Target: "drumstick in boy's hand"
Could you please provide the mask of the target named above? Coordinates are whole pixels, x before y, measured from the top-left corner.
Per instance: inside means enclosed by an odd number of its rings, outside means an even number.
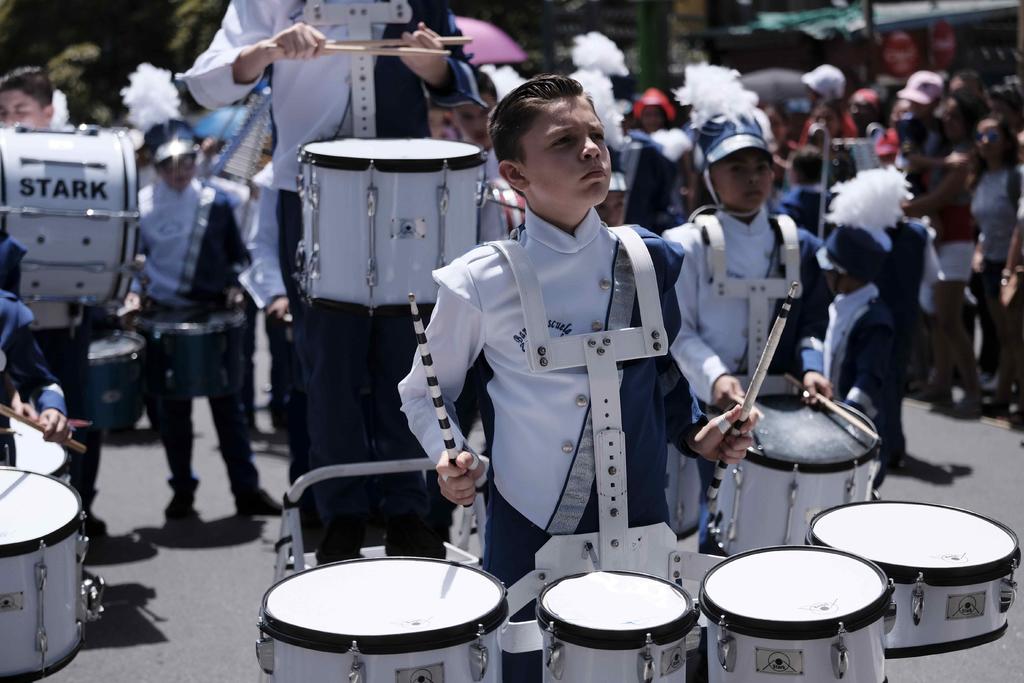
[[[44,427],[38,423],[22,416],[6,405],[0,403],[0,415],[24,424],[40,432],[45,432]],[[69,438],[60,444],[80,454],[85,454],[87,450],[86,446],[73,438]]]

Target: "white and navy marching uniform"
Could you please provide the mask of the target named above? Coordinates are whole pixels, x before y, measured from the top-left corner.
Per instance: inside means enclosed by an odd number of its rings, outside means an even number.
[[[491,456],[492,490],[484,567],[510,585],[534,568],[534,554],[550,536],[597,531],[593,433],[590,428],[590,390],[586,368],[532,374],[527,360],[526,325],[519,291],[508,263],[495,247],[484,244],[433,274],[441,288],[427,333],[440,386],[449,403],[460,394],[467,371],[476,363],[482,376],[481,409]],[[540,283],[550,337],[557,337],[630,327],[636,314],[631,299],[622,304],[624,250],[592,209],[572,235],[555,227],[528,210],[525,225],[517,237]],[[704,418],[696,398],[668,355],[620,364],[622,420],[626,437],[629,525],[633,527],[667,521],[667,507],[663,492],[667,441],[679,444]],[[412,430],[430,457],[437,459],[445,447],[419,358],[399,387],[403,408]],[[672,340],[680,320],[673,285],[682,259],[673,247],[646,230],[638,229],[653,259],[667,336]],[[465,449],[465,437],[457,424],[452,425],[457,446]]]
[[[681,308],[681,329],[670,350],[701,400],[709,404],[715,380],[724,375],[748,375],[755,369],[750,362],[751,334],[755,335],[753,347],[758,350],[762,347],[782,297],[773,304],[765,327],[750,330],[749,299],[721,295],[717,286],[710,244],[705,231],[694,223],[667,230],[663,236],[681,246],[685,256],[676,288],[676,296]],[[822,340],[827,326],[827,288],[814,255],[821,243],[806,230],[796,229],[799,269],[800,295],[794,302],[788,322],[769,371],[771,375],[793,374],[800,378],[808,371],[824,372]],[[739,279],[784,278],[787,245],[777,218],[762,209],[748,225],[720,209],[714,215],[723,230],[726,277]]]

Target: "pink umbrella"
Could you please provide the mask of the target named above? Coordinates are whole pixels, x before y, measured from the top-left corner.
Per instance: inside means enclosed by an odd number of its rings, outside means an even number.
[[[475,65],[486,64],[507,64],[524,62],[528,57],[525,51],[504,31],[491,23],[476,19],[459,16],[455,16],[456,24],[463,35],[473,38],[473,42],[463,48],[467,53],[472,55],[471,63]]]

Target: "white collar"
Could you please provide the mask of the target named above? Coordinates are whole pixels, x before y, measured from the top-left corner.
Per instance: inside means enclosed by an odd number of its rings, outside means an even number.
[[[527,206],[525,224],[526,233],[529,239],[534,239],[556,252],[570,254],[579,252],[591,243],[603,228],[603,224],[594,208],[591,208],[572,234],[568,233],[536,215],[531,209]]]
[[[850,293],[837,295],[833,301],[837,314],[846,313],[857,310],[862,306],[868,303],[879,296],[879,291],[877,287],[874,283],[869,283]]]
[[[201,183],[197,178],[193,178],[189,185],[181,192],[178,192],[174,190],[158,176],[154,182],[154,190],[155,198],[161,202],[176,202],[184,200],[198,193],[201,187]]]
[[[733,216],[722,209],[719,209],[716,214],[724,230],[737,234],[747,236],[751,236],[760,235],[771,230],[767,210],[763,207],[754,217],[749,224]]]

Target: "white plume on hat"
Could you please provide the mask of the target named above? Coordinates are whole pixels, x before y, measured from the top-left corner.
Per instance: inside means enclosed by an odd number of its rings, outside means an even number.
[[[700,128],[710,120],[720,117],[736,122],[744,118],[752,118],[759,99],[756,94],[744,88],[739,79],[739,72],[720,66],[702,63],[686,66],[684,86],[673,91],[678,101],[684,105],[691,105],[691,123],[696,128]]]
[[[54,89],[52,93],[51,105],[53,109],[50,126],[54,130],[61,130],[67,127],[69,123],[69,114],[67,97],[60,89]]]
[[[570,76],[581,84],[586,93],[591,97],[595,110],[603,125],[606,143],[609,148],[616,149],[620,148],[625,141],[621,126],[623,117],[616,104],[613,93],[612,84],[608,76],[594,70],[578,70]]]
[[[129,109],[127,120],[134,126],[144,132],[155,126],[180,117],[181,102],[179,93],[173,83],[172,71],[155,67],[148,63],[142,63],[129,77],[130,85],[120,91],[124,105]]]
[[[904,215],[902,202],[913,197],[908,190],[909,184],[903,174],[893,167],[861,171],[853,179],[833,185],[832,191],[836,194],[831,203],[826,219],[835,225],[860,228],[867,231],[887,250],[891,248],[891,240],[885,230],[895,225]]]
[[[686,153],[693,149],[692,139],[681,129],[675,128],[664,129],[658,130],[651,134],[652,140],[661,147],[661,152],[669,161],[676,162]]]
[[[499,67],[491,64],[486,64],[479,67],[481,71],[489,76],[494,84],[496,90],[498,102],[520,85],[527,81],[512,66],[504,65]]]
[[[594,31],[574,37],[574,45],[571,52],[573,64],[580,70],[592,70],[597,71],[607,76],[627,76],[629,72],[625,64],[625,55],[618,47],[616,43],[600,32]]]

